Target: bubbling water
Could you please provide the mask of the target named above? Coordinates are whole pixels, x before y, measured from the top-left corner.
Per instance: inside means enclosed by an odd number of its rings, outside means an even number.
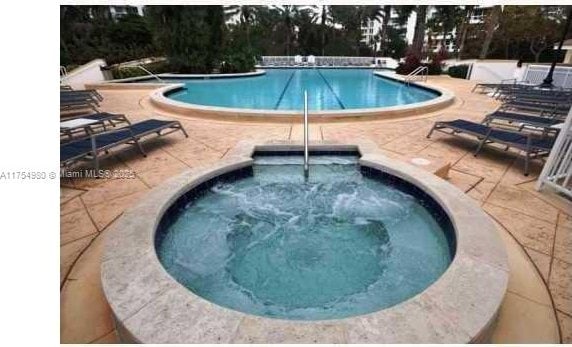
[[[204,194],[184,207],[167,227],[159,230],[157,248],[160,260],[170,274],[193,292],[219,305],[256,315],[305,320],[341,318],[371,312],[394,305],[422,291],[443,273],[451,261],[451,254],[443,225],[418,197],[381,181],[363,176],[354,160],[327,157],[313,158],[309,180],[304,180],[298,157],[276,158],[263,157],[255,163],[252,176],[232,181],[217,183]]]

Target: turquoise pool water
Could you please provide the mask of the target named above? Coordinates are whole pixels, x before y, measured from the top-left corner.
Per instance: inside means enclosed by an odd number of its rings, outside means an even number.
[[[414,190],[359,169],[357,157],[339,156],[313,156],[309,179],[303,177],[301,157],[263,157],[256,157],[253,171],[241,176],[220,181],[185,198],[163,218],[157,234],[156,247],[160,262],[174,278],[195,293],[216,304],[255,315],[302,320],[333,319],[368,313],[394,305],[419,293],[432,283],[446,270],[452,259],[451,226],[446,216],[429,200]]]
[[[166,95],[170,98],[182,102],[202,105],[251,109],[278,110],[303,110],[303,91],[307,90],[309,94],[309,110],[335,110],[373,108],[410,104],[429,100],[437,97],[438,93],[414,86],[407,86],[402,83],[386,78],[375,76],[371,70],[363,69],[268,69],[265,75],[254,77],[214,79],[203,80],[179,79],[172,81],[185,84],[185,88]]]

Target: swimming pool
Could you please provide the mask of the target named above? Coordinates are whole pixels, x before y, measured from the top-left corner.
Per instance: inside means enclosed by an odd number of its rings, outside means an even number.
[[[209,79],[178,79],[166,80],[170,82],[183,83],[184,87],[167,92],[165,96],[170,99],[189,104],[230,108],[281,111],[300,111],[303,107],[303,91],[307,89],[309,96],[309,110],[320,111],[334,111],[378,108],[413,104],[431,100],[440,96],[439,92],[412,85],[408,86],[399,81],[374,75],[371,70],[363,69],[268,69],[264,75],[252,77]]]

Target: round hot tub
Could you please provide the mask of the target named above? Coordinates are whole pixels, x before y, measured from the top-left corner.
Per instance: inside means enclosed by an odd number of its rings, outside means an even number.
[[[147,197],[115,223],[108,237],[102,264],[102,281],[105,294],[113,311],[121,338],[125,342],[165,343],[294,343],[298,342],[345,343],[485,342],[490,335],[508,283],[508,266],[504,248],[491,221],[472,200],[443,180],[409,165],[379,155],[368,145],[347,146],[323,145],[313,147],[309,176],[304,175],[299,145],[247,145],[238,146],[226,160],[210,167],[181,174],[149,193]]]
[[[360,168],[357,155],[350,153],[334,155],[313,154],[311,170],[306,178],[303,172],[303,155],[291,152],[256,155],[252,167],[194,189],[179,199],[163,218],[156,236],[157,253],[162,264],[175,279],[197,295],[222,306],[260,316],[307,320],[343,318],[372,312],[392,306],[421,292],[445,271],[453,258],[455,238],[450,220],[434,200],[407,182],[371,169]]]

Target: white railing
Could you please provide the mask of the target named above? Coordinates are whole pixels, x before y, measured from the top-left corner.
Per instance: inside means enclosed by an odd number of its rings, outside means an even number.
[[[65,66],[60,66],[60,78],[66,77],[68,75],[67,70]]]
[[[309,175],[309,140],[308,117],[308,101],[307,92],[305,89],[304,94],[304,176],[307,178]]]
[[[529,65],[525,73],[523,80],[533,84],[541,84],[546,77],[550,69],[550,65]],[[572,67],[564,66],[556,66],[553,75],[553,85],[559,87],[568,88],[572,88]]]
[[[547,161],[541,173],[536,186],[537,190],[541,190],[544,186],[548,186],[572,199],[572,184],[571,180],[572,172],[572,110],[571,108],[566,119],[550,153]]]
[[[298,66],[302,65],[313,66],[368,66],[368,67],[374,64],[375,62],[373,57],[355,57],[333,56],[314,56],[313,58],[303,57],[297,61],[295,56],[262,56],[261,60],[262,66]]]
[[[426,66],[419,66],[405,77],[405,81],[407,85],[408,84],[412,81],[419,76],[421,76],[421,79],[426,82],[427,81],[428,69]]]

